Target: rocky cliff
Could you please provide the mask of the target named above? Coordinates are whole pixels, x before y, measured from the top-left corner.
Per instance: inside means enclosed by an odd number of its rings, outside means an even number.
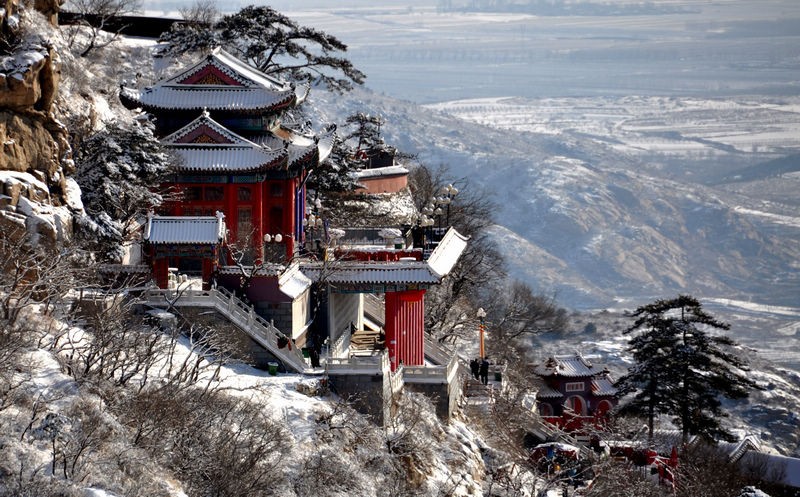
[[[0,226],[6,229],[10,226],[23,227],[30,233],[40,233],[50,245],[71,234],[71,219],[64,219],[64,213],[58,214],[59,222],[43,224],[55,226],[42,232],[33,225],[41,225],[41,219],[28,219],[54,207],[69,206],[68,193],[72,189],[67,178],[74,172],[67,130],[54,116],[53,109],[59,83],[59,65],[56,50],[39,34],[29,32],[25,17],[38,14],[22,12],[16,2],[9,0],[2,11],[2,45],[4,49],[0,54],[0,165]],[[44,14],[53,23],[53,9],[58,7],[51,2],[49,11]]]

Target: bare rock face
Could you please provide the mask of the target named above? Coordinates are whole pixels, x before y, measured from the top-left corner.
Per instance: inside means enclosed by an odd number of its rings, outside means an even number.
[[[64,129],[47,116],[0,111],[0,171],[5,170],[23,172],[29,172],[43,181],[48,183],[58,178],[62,169],[62,158],[69,155],[69,147]]]
[[[38,45],[20,47],[19,51],[5,58],[4,64],[6,71],[0,73],[0,108],[19,111],[34,110],[50,112],[57,90],[59,74],[54,63],[54,52],[52,48],[43,47]]]
[[[0,228],[6,232],[26,234],[29,242],[53,248],[70,237],[73,209],[67,198],[68,175],[74,172],[67,130],[53,116],[52,111],[57,92],[60,68],[55,50],[39,35],[24,36],[25,32],[20,23],[17,0],[6,0],[2,12],[2,35],[7,43],[0,54]],[[36,8],[43,11],[52,22],[60,4],[59,0],[36,0]]]
[[[58,15],[60,8],[65,2],[65,0],[34,0],[34,8],[43,14],[54,27],[58,24]]]

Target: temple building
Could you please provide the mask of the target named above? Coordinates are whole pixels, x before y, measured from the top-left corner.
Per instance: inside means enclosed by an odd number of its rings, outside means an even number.
[[[217,211],[223,213],[229,233],[229,244],[247,255],[246,262],[270,260],[276,262],[292,259],[302,244],[304,235],[302,221],[305,215],[305,194],[304,181],[309,171],[329,155],[335,140],[333,127],[317,137],[283,126],[281,119],[283,112],[302,103],[308,92],[307,88],[300,90],[261,73],[222,50],[216,49],[202,60],[176,75],[143,89],[121,88],[120,99],[128,108],[140,108],[152,116],[163,144],[181,158],[174,179],[165,186],[176,192],[181,200],[166,203],[159,214],[174,216],[214,216]],[[172,265],[181,269],[198,262],[177,258]],[[268,254],[264,240],[279,244],[282,250],[271,247]]]
[[[337,137],[333,125],[316,135],[282,122],[285,112],[304,102],[309,88],[298,88],[263,74],[219,48],[188,68],[145,89],[121,87],[120,99],[128,108],[144,110],[154,121],[161,143],[179,159],[171,179],[162,185],[177,195],[148,217],[142,238],[145,259],[160,290],[149,290],[142,299],[150,308],[169,305],[192,308],[198,318],[212,316],[235,325],[251,348],[253,362],[262,366],[275,364],[282,371],[321,374],[320,355],[332,387],[355,393],[374,388],[384,402],[364,405],[369,410],[377,404],[386,416],[393,406],[390,398],[404,380],[441,400],[437,410],[447,416],[454,410],[458,393],[455,355],[445,353],[425,334],[425,292],[448,276],[466,247],[467,239],[451,228],[429,253],[415,247],[411,235],[395,227],[375,229],[384,236],[380,247],[348,244],[345,229],[331,227],[320,215],[319,198],[309,205],[306,193],[306,178],[330,153]],[[388,169],[374,165],[388,181],[373,183],[380,193],[405,189],[407,170],[395,170],[393,154],[384,158]],[[203,290],[182,288],[178,299],[168,292],[199,276]],[[357,342],[366,334],[374,333],[374,347],[364,351]]]
[[[608,370],[595,365],[578,353],[570,356],[552,356],[534,368],[534,373],[539,379],[539,390],[536,396],[539,414],[552,423],[572,429],[579,428],[584,421],[602,418],[616,405],[616,392]]]

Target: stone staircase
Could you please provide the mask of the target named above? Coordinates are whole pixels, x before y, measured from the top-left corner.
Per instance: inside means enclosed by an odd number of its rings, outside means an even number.
[[[167,309],[184,307],[207,308],[212,308],[239,328],[260,345],[270,352],[289,371],[307,374],[316,374],[324,371],[319,368],[311,368],[297,347],[279,347],[278,339],[285,336],[282,332],[256,313],[253,308],[223,288],[206,290],[148,289],[142,293],[140,303],[151,308]]]
[[[365,329],[359,330],[355,330],[350,337],[350,348],[353,353],[380,351],[385,348],[385,343],[379,330],[376,330],[365,327]]]

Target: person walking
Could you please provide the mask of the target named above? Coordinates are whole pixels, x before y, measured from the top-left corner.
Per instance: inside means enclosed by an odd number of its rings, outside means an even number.
[[[488,383],[489,361],[488,356],[483,358],[483,359],[480,363],[479,370],[480,380],[482,384],[487,385]]]
[[[470,362],[470,368],[472,376],[477,380],[479,379],[479,363],[478,358],[473,358]]]

